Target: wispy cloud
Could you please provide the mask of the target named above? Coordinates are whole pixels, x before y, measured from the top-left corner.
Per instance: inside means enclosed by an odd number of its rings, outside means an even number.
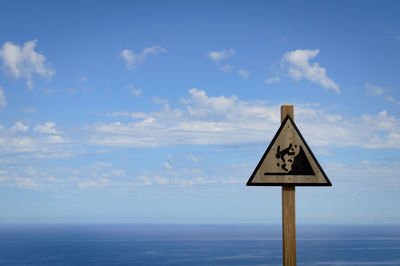
[[[132,70],[142,63],[146,60],[147,56],[151,55],[156,56],[161,53],[165,53],[166,51],[165,47],[155,45],[155,46],[150,47],[146,48],[140,53],[135,53],[131,50],[127,49],[122,50],[121,54],[120,54],[127,68]]]
[[[378,85],[373,85],[369,83],[365,83],[365,86],[367,91],[367,95],[370,96],[380,96],[384,97],[387,101],[398,104],[400,104],[400,101],[396,100],[393,96],[387,94],[394,90],[386,88]]]
[[[226,64],[220,67],[220,69],[221,71],[226,72],[231,72],[234,68],[235,67],[229,64]]]
[[[22,124],[24,123],[20,122],[16,122],[13,126],[12,128],[11,126],[11,131],[16,132],[26,132],[28,129],[30,127]]]
[[[55,135],[51,135],[53,136],[48,136],[47,138],[47,142],[50,143],[64,143],[65,141],[61,136]]]
[[[290,77],[297,81],[302,80],[300,79],[305,78],[327,89],[331,89],[339,94],[340,91],[339,86],[330,78],[326,75],[326,69],[320,66],[317,62],[311,63],[310,61],[318,55],[319,51],[318,49],[314,50],[297,50],[285,53],[281,60],[284,68],[287,72]]]
[[[199,160],[196,156],[192,154],[189,154],[185,156],[186,159],[191,161],[195,163],[197,163]]]
[[[194,89],[189,90],[189,97],[181,100],[183,108],[171,109],[166,101],[161,112],[141,112],[139,117],[136,112],[126,112],[112,113],[115,120],[118,116],[131,117],[136,120],[125,123],[118,121],[110,123],[95,123],[87,128],[90,139],[89,143],[102,146],[141,147],[148,147],[190,144],[199,145],[242,145],[253,142],[263,142],[266,136],[272,137],[279,125],[279,106],[272,106],[265,103],[256,101],[252,102],[241,101],[235,96],[227,97],[223,96],[213,97],[208,96],[204,90]],[[320,147],[342,146],[346,147],[385,148],[400,149],[400,119],[384,110],[377,114],[365,114],[360,117],[343,118],[341,115],[311,106],[299,105],[296,109],[296,121],[311,144]]]
[[[43,133],[53,134],[57,134],[58,132],[55,128],[55,123],[50,121],[51,122],[46,122],[45,124],[41,125],[36,125],[35,130],[40,132]]]
[[[212,179],[199,177],[197,178],[189,179],[177,178],[173,181],[177,184],[182,185],[204,184],[207,184],[216,183],[218,182],[214,179]]]
[[[235,54],[235,50],[232,48],[228,50],[226,49],[222,51],[212,51],[207,54],[208,57],[213,61],[218,63],[219,62],[223,60],[225,60],[231,57]]]
[[[274,77],[271,77],[266,79],[265,82],[265,83],[269,84],[276,83],[280,81],[280,77],[278,76]]]
[[[367,95],[372,96],[379,96],[383,95],[386,91],[387,90],[380,86],[373,86],[372,84],[368,83],[366,83],[365,86],[367,90]]]
[[[213,51],[208,53],[207,56],[209,58],[213,61],[218,64],[221,62],[230,58],[236,53],[234,49],[232,47],[230,50],[226,49],[222,51]],[[250,71],[246,69],[241,68],[237,70],[237,74],[241,77],[246,80],[249,79],[250,73]],[[219,69],[224,72],[231,72],[236,68],[234,65],[230,64],[225,64],[221,66],[220,65]]]
[[[38,112],[37,108],[33,106],[34,107],[26,107],[22,109],[22,112],[29,114],[33,114]]]
[[[248,79],[250,75],[250,71],[243,69],[239,69],[238,71],[238,75],[242,77],[242,78],[246,80]]]
[[[9,42],[5,42],[0,50],[0,57],[3,62],[3,68],[8,74],[17,79],[22,78],[26,79],[27,88],[32,89],[33,87],[33,76],[37,75],[44,78],[49,79],[55,74],[55,70],[46,62],[45,56],[35,50],[37,40],[25,42],[22,47],[16,44]]]
[[[397,161],[384,163],[380,162],[360,161],[352,164],[337,163],[335,162],[326,162],[325,166],[327,170],[333,176],[335,176],[335,180],[339,186],[350,188],[355,183],[363,183],[365,189],[378,188],[389,191],[398,190],[400,191],[400,178],[397,173],[400,171],[400,162]]]
[[[165,162],[164,165],[165,168],[168,169],[173,169],[173,168],[169,162]]]
[[[265,145],[266,139],[271,139],[280,125],[279,105],[272,105],[259,101],[244,101],[235,96],[209,96],[205,91],[194,88],[189,90],[187,96],[180,101],[180,106],[171,108],[167,101],[161,99],[162,110],[154,112],[115,112],[106,116],[111,122],[90,123],[70,129],[57,127],[55,121],[31,125],[18,122],[11,126],[0,128],[0,158],[9,158],[23,162],[39,159],[63,158],[84,154],[86,150],[100,149],[106,151],[115,150],[114,147],[124,148],[131,147],[152,147],[185,145],[246,146],[250,143],[261,143]],[[0,175],[0,179],[4,179],[5,184],[19,187],[36,189],[44,184],[55,186],[68,184],[84,189],[99,189],[110,186],[183,185],[245,182],[238,177],[247,175],[243,171],[250,167],[241,165],[236,168],[232,166],[226,167],[235,170],[230,174],[224,173],[224,179],[218,178],[219,174],[202,173],[204,169],[198,168],[198,158],[195,154],[181,155],[187,162],[183,170],[178,163],[172,164],[171,157],[159,162],[159,167],[155,172],[136,173],[128,179],[124,169],[114,169],[110,163],[96,163],[87,168],[67,171],[63,169],[58,172],[32,173],[28,165],[14,173],[14,168],[0,169],[9,173]],[[376,114],[364,114],[360,116],[345,117],[336,113],[334,109],[321,108],[316,105],[295,105],[296,123],[312,149],[328,150],[339,147],[360,147],[370,149],[400,149],[400,119],[384,110]],[[389,176],[393,178],[399,166],[385,168]],[[366,169],[372,173],[376,166],[364,165],[357,168]],[[51,182],[47,179],[51,177],[64,178],[64,182]],[[343,167],[333,167],[357,175]],[[120,122],[122,116],[126,122]],[[357,169],[352,166],[348,169]]]
[[[127,87],[130,91],[132,94],[133,95],[136,97],[138,97],[142,94],[142,90],[138,89],[133,86],[133,84],[129,84]]]
[[[0,106],[1,108],[5,108],[7,105],[6,97],[5,96],[2,88],[0,85]]]
[[[137,112],[133,111],[115,112],[106,115],[112,122],[98,122],[76,126],[72,129],[58,129],[52,121],[31,126],[35,130],[29,130],[30,126],[19,122],[9,128],[5,127],[0,131],[0,139],[1,153],[5,154],[21,152],[30,153],[37,157],[63,157],[81,153],[88,146],[101,148],[108,147],[149,147],[183,145],[230,145],[241,146],[250,143],[264,143],[266,136],[272,138],[279,126],[279,105],[270,105],[265,102],[257,101],[244,101],[233,95],[229,96],[209,96],[205,91],[194,88],[188,91],[188,96],[181,99],[179,107],[171,108],[167,100],[158,100],[163,106],[162,110],[154,112]],[[400,149],[400,119],[384,110],[376,114],[364,114],[358,117],[344,117],[334,112],[311,105],[296,105],[296,122],[308,142],[315,147],[328,150],[332,147],[360,147],[374,149]],[[127,122],[121,122],[121,116]]]
[[[0,135],[0,157],[3,156],[7,157],[11,154],[18,155],[14,159],[25,161],[29,158],[28,160],[35,158],[62,158],[74,156],[82,153],[82,149],[79,144],[80,140],[73,143],[67,143],[68,134],[63,134],[60,130],[56,130],[54,122],[49,122],[42,124],[38,124],[32,127],[35,130],[30,130],[30,126],[18,121],[12,126],[8,128],[1,126]]]
[[[54,169],[53,166],[42,170],[39,165],[23,164],[17,169],[12,165],[3,164],[0,170],[0,185],[12,186],[27,189],[36,189],[49,186],[53,187],[62,186],[77,187],[81,189],[101,189],[109,187],[120,188],[135,186],[168,185],[191,186],[189,185],[226,184],[244,183],[250,167],[255,167],[246,163],[222,165],[210,171],[202,168],[201,164],[197,164],[198,158],[192,154],[182,156],[193,163],[185,162],[184,167],[177,165],[172,166],[170,157],[166,160],[155,162],[155,169],[132,173],[131,167],[123,168],[115,168],[111,163],[102,161],[79,167]],[[352,188],[355,181],[363,184],[362,190],[371,189],[382,191],[400,191],[400,180],[397,174],[400,168],[399,162],[390,162],[384,163],[363,161],[352,164],[347,164],[332,162],[325,162],[323,167],[335,181],[335,186],[341,189]],[[242,138],[246,136],[237,129],[218,132],[214,135],[209,131],[198,128],[193,128],[192,136],[181,133],[179,142],[161,143],[173,135],[168,131],[181,130],[176,126],[172,125],[150,135],[148,130],[146,136],[135,135],[127,126],[125,133],[114,132],[108,134],[126,134],[132,137],[146,138],[155,138],[156,134],[163,133],[159,140],[153,139],[153,141],[159,141],[159,147],[166,144],[179,145],[190,143],[190,139],[207,134],[210,142],[216,136],[218,141],[228,137],[232,134],[239,134]],[[18,145],[26,149],[19,148],[18,152],[30,153],[34,156],[43,151],[41,146],[50,146],[50,150],[56,148],[53,143],[44,144],[37,138],[19,134],[12,136],[13,151]],[[306,118],[312,120],[318,119],[322,111],[303,107],[296,110],[296,119],[300,120],[298,124],[304,135],[312,147],[324,147],[325,143],[318,145],[312,139],[318,135],[310,135],[310,131],[317,131],[315,125],[306,128],[301,122]],[[341,127],[350,125],[343,117],[337,117],[326,119],[327,115],[322,113],[324,124],[319,120],[321,134],[325,134],[332,129],[341,134]],[[386,112],[382,112],[376,116],[362,118],[366,121],[372,120],[372,125],[377,120],[383,123],[375,125],[379,128],[374,132],[382,132],[392,127],[393,119],[388,116]],[[268,133],[275,133],[277,126],[271,125],[270,120],[264,118],[268,123],[267,127],[272,129]],[[365,124],[358,128],[350,128],[350,131],[357,130],[365,130],[370,124]],[[340,126],[325,128],[329,124],[336,123],[344,123]],[[267,134],[260,134],[260,140],[265,146],[265,138]],[[71,145],[79,145],[83,143],[68,143],[64,148]],[[130,147],[130,142],[120,147]],[[360,141],[366,141],[363,134]],[[61,154],[66,150],[56,150]],[[26,156],[24,162],[29,158],[36,158]],[[399,140],[397,140],[397,148],[399,148]],[[216,141],[214,145],[222,145]],[[13,133],[5,132],[7,136]],[[1,146],[3,152],[4,142]],[[280,108],[276,108],[277,114]],[[235,143],[239,143],[238,137]],[[351,136],[353,142],[355,137]],[[345,139],[340,137],[339,141]],[[3,134],[5,129],[0,131]],[[45,139],[49,135],[44,135]],[[383,148],[393,148],[387,146]],[[308,120],[307,124],[311,124]],[[327,138],[331,138],[332,134]]]

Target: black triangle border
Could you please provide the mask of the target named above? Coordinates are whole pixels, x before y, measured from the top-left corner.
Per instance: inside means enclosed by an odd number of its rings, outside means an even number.
[[[246,186],[332,186],[332,184],[312,152],[310,148],[305,140],[294,122],[290,116],[291,115],[287,115],[281,125],[268,147],[248,181],[247,180]],[[305,145],[308,151],[313,159],[317,165],[323,176],[326,180],[327,182],[326,184],[322,183],[297,183],[293,184],[289,183],[252,183],[253,179],[254,179],[255,175],[272,147],[277,138],[281,132],[288,119],[289,119],[302,141]]]

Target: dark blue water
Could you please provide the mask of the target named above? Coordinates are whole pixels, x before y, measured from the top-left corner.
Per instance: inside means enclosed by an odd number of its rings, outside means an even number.
[[[0,225],[0,265],[160,265],[281,265],[282,257],[281,226],[247,225]],[[297,255],[298,265],[400,265],[400,226],[320,226],[297,226]]]

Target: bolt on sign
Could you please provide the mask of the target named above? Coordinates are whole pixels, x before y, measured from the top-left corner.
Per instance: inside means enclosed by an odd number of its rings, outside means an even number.
[[[291,117],[288,114],[283,121],[279,129],[251,176],[246,185],[249,186],[280,186],[284,185],[305,186],[331,186],[331,183],[307,144]]]

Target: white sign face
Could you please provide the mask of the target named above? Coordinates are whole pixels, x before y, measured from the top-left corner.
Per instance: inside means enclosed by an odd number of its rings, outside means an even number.
[[[308,186],[330,186],[332,185],[311,151],[292,119],[287,116],[263,156],[247,183],[248,186],[280,186],[285,185]]]

